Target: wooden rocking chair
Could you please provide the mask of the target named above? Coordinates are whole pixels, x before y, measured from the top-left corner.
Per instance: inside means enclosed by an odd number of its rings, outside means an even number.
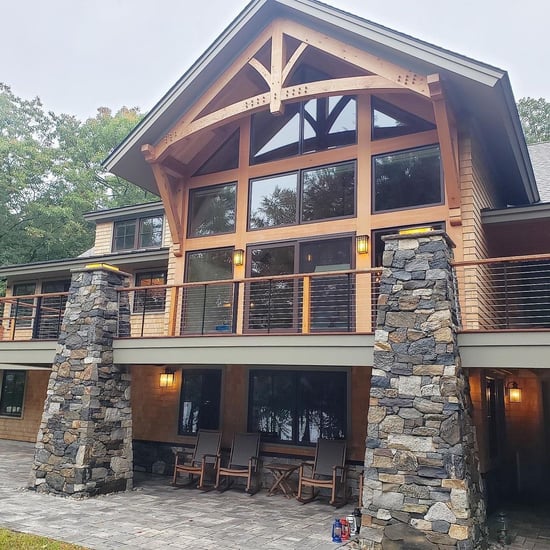
[[[319,439],[317,443],[314,462],[305,462],[300,465],[299,473],[298,490],[297,500],[303,503],[310,502],[315,499],[319,491],[317,490],[322,488],[331,490],[331,497],[329,503],[335,507],[339,507],[345,504],[348,498],[346,482],[347,480],[347,469],[345,465],[346,453],[346,441],[342,440],[335,440]],[[304,499],[302,490],[304,486],[311,487],[311,497]],[[340,491],[343,496],[338,501],[338,495]],[[306,469],[310,469],[310,474],[306,475]]]
[[[239,477],[246,478],[246,487],[245,491],[251,495],[256,493],[259,489],[259,461],[260,433],[238,433],[234,435],[228,466],[225,467],[219,466],[217,470],[216,485],[216,489],[220,491],[224,491],[230,487],[234,480],[230,478]],[[252,487],[254,480],[254,490]]]
[[[177,487],[177,482],[178,474],[187,474],[189,479],[188,483],[185,486],[193,485],[197,476],[198,482],[197,488],[204,490],[206,478],[210,474],[213,478],[219,464],[219,456],[221,440],[221,432],[217,431],[199,430],[197,437],[195,447],[192,453],[181,452],[175,452],[175,463],[172,484]],[[186,460],[186,458],[191,454],[190,460]]]

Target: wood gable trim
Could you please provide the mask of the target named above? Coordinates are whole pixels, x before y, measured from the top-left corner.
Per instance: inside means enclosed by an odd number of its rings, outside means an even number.
[[[407,70],[392,63],[290,20],[279,19],[272,22],[195,104],[161,139],[154,147],[155,157],[162,162],[174,144],[204,129],[212,129],[247,114],[251,114],[268,106],[273,114],[281,114],[284,109],[284,103],[300,101],[324,95],[336,95],[371,90],[390,92],[411,91],[430,99],[426,77]],[[286,82],[305,51],[311,47],[333,56],[365,72],[364,76],[342,78],[313,82],[285,88]],[[211,102],[246,65],[253,67],[269,87],[269,91],[242,100],[198,118]],[[257,53],[271,40],[271,60],[269,69],[256,58]],[[285,36],[299,41],[299,45],[288,58]]]

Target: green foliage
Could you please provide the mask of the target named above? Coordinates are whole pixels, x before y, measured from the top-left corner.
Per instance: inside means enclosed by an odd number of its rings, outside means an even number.
[[[130,183],[103,172],[100,163],[140,120],[141,116],[138,109],[123,108],[113,115],[109,109],[100,108],[95,117],[82,122],[72,116],[45,111],[39,99],[24,100],[14,95],[8,86],[0,84],[0,265],[32,262],[73,257],[88,249],[93,243],[93,227],[82,218],[87,211],[152,201],[158,199]]]
[[[526,140],[528,144],[550,141],[550,103],[542,98],[536,99],[528,97],[519,99],[517,106]]]

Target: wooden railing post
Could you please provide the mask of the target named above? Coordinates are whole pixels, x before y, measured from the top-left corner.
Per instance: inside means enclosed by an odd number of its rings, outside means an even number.
[[[168,336],[175,336],[176,332],[177,316],[178,309],[177,307],[179,295],[179,287],[173,286],[170,290],[170,304],[169,315],[168,332]]]
[[[302,310],[302,325],[301,330],[302,334],[309,334],[310,330],[310,319],[311,297],[311,277],[307,275],[303,279],[303,287]]]

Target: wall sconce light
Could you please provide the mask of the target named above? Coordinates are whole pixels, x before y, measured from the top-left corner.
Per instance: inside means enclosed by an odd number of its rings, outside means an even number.
[[[368,235],[357,235],[356,238],[356,250],[358,254],[366,254],[368,253],[368,249],[369,237]]]
[[[507,387],[509,398],[510,403],[520,403],[522,400],[522,389],[518,386],[517,382],[513,381],[515,382],[510,382]]]
[[[170,387],[174,385],[175,376],[174,371],[172,368],[166,367],[163,373],[160,374],[159,385],[161,388],[165,388]]]
[[[244,250],[240,249],[234,249],[233,252],[233,265],[238,266],[242,266],[244,262]]]

